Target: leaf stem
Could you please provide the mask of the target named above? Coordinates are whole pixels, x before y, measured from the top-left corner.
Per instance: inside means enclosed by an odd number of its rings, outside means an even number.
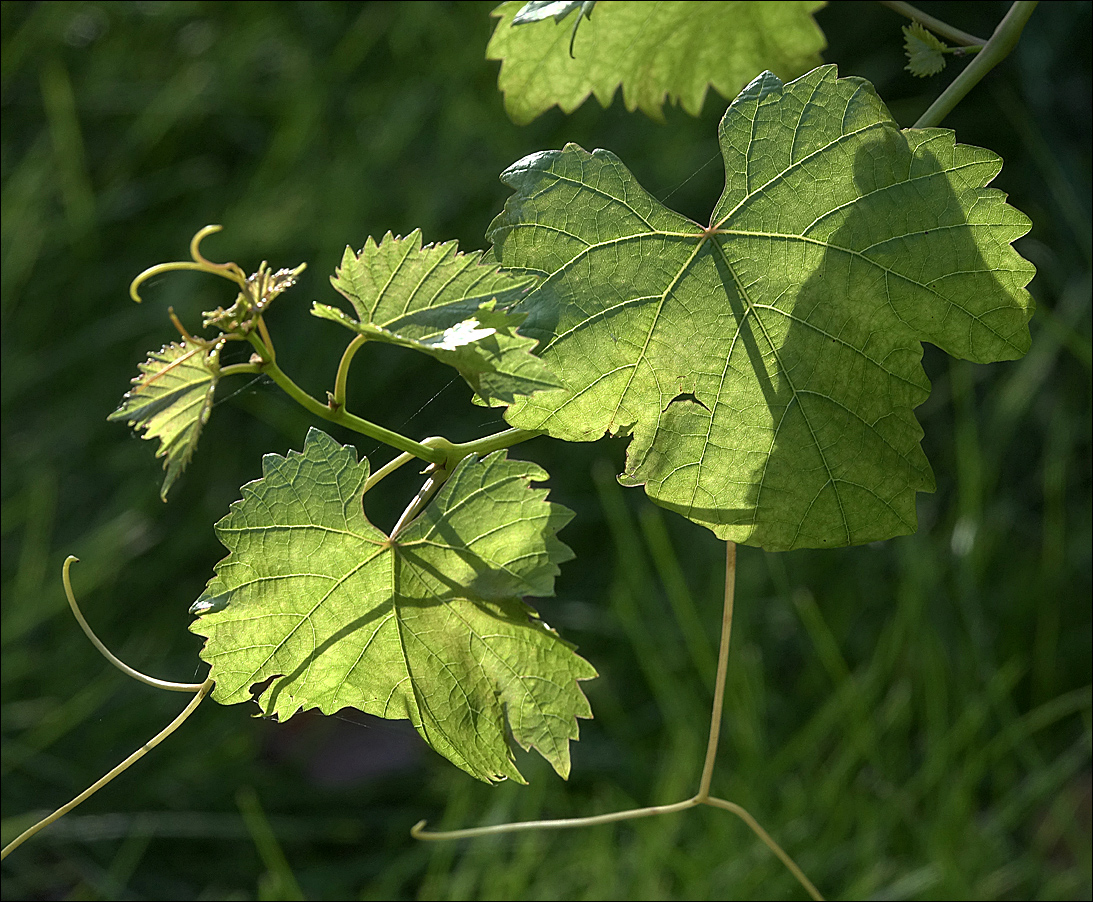
[[[734,607],[736,564],[736,546],[734,542],[726,541],[726,564],[723,612],[714,697],[712,708],[709,738],[698,793],[695,798],[703,802],[708,800],[719,740],[724,700],[724,690],[725,686]]]
[[[6,846],[0,853],[0,860],[6,857],[19,846],[38,832],[76,807],[124,771],[159,744],[178,728],[193,712],[213,688],[212,678],[205,681],[184,709],[168,726],[97,781],[69,802],[35,824]]]
[[[987,43],[971,62],[933,103],[912,127],[924,128],[938,126],[948,113],[996,66],[1010,53],[1019,40],[1022,30],[1037,5],[1038,0],[1019,0],[1013,3]]]
[[[435,493],[450,475],[448,471],[442,468],[430,468],[431,472],[425,483],[403,512],[390,534],[390,539],[394,540],[405,526],[424,508]]]
[[[336,408],[344,408],[346,401],[346,388],[348,375],[351,363],[356,354],[368,339],[366,335],[356,335],[348,345],[340,361],[336,377],[334,391],[331,397],[331,403]]]
[[[403,452],[378,470],[370,475],[365,483],[362,494],[366,494],[373,487],[389,475],[407,463],[418,458],[408,452]]]
[[[987,41],[956,28],[941,20],[919,10],[909,3],[903,2],[888,2],[881,0],[881,4],[906,17],[921,24],[937,34],[950,40],[968,47],[985,45]]]
[[[62,580],[65,593],[74,616],[87,637],[99,652],[114,666],[130,677],[154,687],[171,691],[200,692],[205,683],[182,683],[162,680],[145,674],[127,665],[114,655],[101,641],[93,631],[82,614],[75,597],[70,580],[70,566],[79,560],[76,556],[69,555],[64,562],[62,572]]]
[[[251,374],[259,375],[265,372],[264,366],[260,364],[248,363],[227,365],[220,370],[220,377],[235,375]]]
[[[512,428],[473,441],[452,445],[453,453],[458,453],[461,457],[470,454],[483,455],[497,450],[504,449],[542,435],[542,432]],[[453,464],[449,458],[449,467]]]

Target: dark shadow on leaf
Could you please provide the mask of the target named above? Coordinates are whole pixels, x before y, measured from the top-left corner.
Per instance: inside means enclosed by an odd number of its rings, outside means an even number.
[[[777,386],[762,385],[777,430],[773,446],[749,497],[757,510],[755,531],[747,542],[770,550],[862,544],[916,531],[916,492],[934,490],[934,478],[921,446],[922,429],[912,411],[928,397],[930,384],[921,366],[922,340],[929,340],[956,356],[990,359],[1017,355],[991,348],[1000,333],[1019,346],[1025,319],[1008,301],[1009,289],[998,282],[976,245],[964,209],[975,209],[994,189],[966,189],[958,198],[941,163],[928,148],[909,146],[903,134],[887,128],[856,150],[853,179],[860,198],[849,204],[844,222],[822,242],[827,246],[808,280],[793,295],[767,292],[778,298],[762,315],[774,330],[782,317],[788,324],[783,341],[774,343]],[[747,330],[749,358],[754,353],[758,332]]]

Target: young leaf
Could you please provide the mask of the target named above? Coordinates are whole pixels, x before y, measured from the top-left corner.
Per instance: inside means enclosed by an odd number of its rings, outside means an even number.
[[[144,430],[144,439],[158,438],[161,444],[155,456],[166,457],[164,467],[167,471],[161,490],[163,500],[192,457],[203,427],[208,420],[219,375],[219,347],[183,342],[165,346],[140,365],[141,374],[132,380],[134,387],[124,396],[118,409],[109,415],[108,421],[124,421],[135,428]]]
[[[262,478],[243,487],[243,497],[217,525],[217,534],[230,552],[191,611],[202,615],[190,628],[208,639],[201,653],[217,683],[212,697],[227,705],[248,700],[254,687],[263,686],[256,700],[264,713],[286,720],[301,709],[317,708],[328,715],[348,706],[387,718],[408,718],[434,749],[480,780],[522,779],[506,737],[506,725],[522,748],[536,748],[564,778],[569,773],[569,740],[578,738],[576,718],[592,716],[577,681],[595,677],[596,671],[521,601],[520,595],[551,596],[558,565],[573,554],[555,535],[573,514],[545,499],[547,491],[528,486],[548,476],[541,468],[494,453],[484,459],[465,457],[420,516],[391,539],[368,521],[361,505],[369,464],[322,432],[312,428],[302,451],[264,457]]]
[[[941,72],[947,64],[943,52],[949,49],[947,45],[930,32],[918,21],[902,28],[905,39],[905,51],[909,64],[904,68],[917,77],[927,77]]]
[[[707,229],[664,207],[643,189],[613,154],[576,147],[529,156],[508,169],[502,179],[516,191],[490,229],[497,259],[517,271],[549,276],[518,308],[530,312],[524,330],[541,341],[541,355],[566,385],[517,402],[505,415],[511,424],[573,441],[591,441],[607,434],[633,434],[622,480],[727,539],[773,550],[860,544],[915,530],[915,494],[935,486],[912,410],[928,396],[929,384],[920,364],[923,340],[977,363],[1016,358],[1027,350],[1032,302],[1025,288],[1035,270],[1009,244],[1029,229],[1029,220],[986,185],[999,173],[1001,160],[989,151],[957,144],[949,130],[899,130],[867,81],[837,78],[834,67],[823,67],[787,85],[765,72],[732,103],[719,128],[727,182]]]
[[[512,403],[517,396],[561,385],[549,368],[531,353],[537,342],[515,331],[527,316],[498,308],[509,307],[525,295],[535,280],[526,276],[516,276],[479,264],[481,253],[459,254],[455,242],[423,247],[421,232],[416,230],[404,239],[387,234],[379,246],[370,237],[358,256],[348,248],[331,284],[353,304],[356,320],[336,308],[316,302],[312,314],[338,322],[372,340],[395,344],[425,353],[457,369],[480,397],[495,406]]]
[[[592,93],[606,108],[621,84],[627,110],[639,109],[660,122],[664,102],[678,103],[691,115],[699,114],[709,86],[727,98],[733,96],[758,71],[766,67],[791,78],[819,64],[825,39],[811,16],[824,2],[617,2],[596,4],[595,13],[574,36],[570,27],[548,19],[512,27],[522,2],[502,3],[492,14],[499,21],[487,49],[487,59],[502,61],[498,82],[510,118],[523,125],[557,104],[566,114],[576,110]]]

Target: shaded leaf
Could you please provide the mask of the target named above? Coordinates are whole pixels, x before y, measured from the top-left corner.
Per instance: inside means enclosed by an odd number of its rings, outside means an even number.
[[[943,54],[949,47],[917,21],[902,28],[905,39],[905,52],[909,62],[905,69],[917,77],[926,77],[939,73],[945,68],[946,62]]]
[[[607,434],[632,435],[622,482],[643,485],[654,501],[712,529],[719,537],[774,550],[859,544],[910,532],[916,527],[915,494],[935,486],[913,411],[930,392],[921,364],[922,340],[977,363],[1018,357],[1027,349],[1032,302],[1025,288],[1035,270],[1009,244],[1029,229],[1029,220],[986,185],[1000,172],[1000,158],[987,151],[954,143],[953,133],[938,129],[901,131],[865,80],[837,79],[834,67],[823,67],[787,85],[765,72],[732,103],[719,128],[727,184],[706,228],[670,211],[645,191],[614,154],[577,147],[531,155],[508,169],[502,179],[516,191],[490,229],[497,259],[517,271],[548,277],[518,308],[530,312],[524,329],[541,342],[541,355],[566,385],[521,401],[506,412],[510,424],[584,442]]]
[[[144,430],[144,439],[158,438],[161,444],[155,456],[165,458],[164,467],[167,472],[161,490],[161,497],[166,500],[167,493],[189,462],[195,450],[202,429],[209,417],[219,374],[219,347],[185,342],[165,345],[140,366],[141,374],[132,380],[134,387],[125,395],[119,408],[107,417],[109,421],[124,421],[138,430]]]
[[[335,321],[373,340],[395,344],[425,353],[457,369],[480,398],[495,406],[512,403],[517,396],[560,385],[547,366],[531,353],[538,342],[516,332],[526,315],[503,310],[518,301],[534,283],[534,278],[499,272],[496,266],[481,266],[479,253],[460,254],[455,242],[423,247],[420,230],[402,239],[388,233],[378,246],[370,237],[359,255],[347,248],[331,284],[352,303],[358,319],[328,305],[315,303],[312,314]]]
[[[573,555],[554,535],[573,515],[545,499],[547,491],[528,486],[548,475],[534,464],[508,460],[503,452],[463,460],[421,514],[392,539],[367,521],[361,502],[369,464],[322,432],[312,428],[302,451],[264,457],[262,478],[243,487],[243,497],[217,525],[218,536],[231,552],[192,609],[201,616],[190,628],[208,639],[202,651],[217,684],[212,697],[227,705],[251,699],[252,687],[263,686],[256,700],[264,713],[285,721],[299,710],[316,708],[329,715],[346,706],[391,719],[408,718],[432,747],[480,780],[521,779],[506,737],[506,728],[523,748],[535,747],[564,778],[569,773],[569,740],[577,738],[576,718],[592,716],[577,681],[594,677],[596,672],[522,602],[520,595],[551,596],[559,564]]]
[[[577,35],[570,26],[548,19],[512,27],[522,3],[509,1],[492,12],[499,21],[487,49],[487,59],[502,61],[498,84],[504,94],[506,110],[516,123],[525,124],[555,105],[570,114],[592,94],[606,108],[621,84],[627,110],[641,110],[659,122],[665,101],[680,105],[692,116],[700,112],[709,86],[729,99],[761,69],[770,69],[791,78],[818,64],[825,41],[812,16],[823,2],[599,2],[595,8],[595,18],[583,23]]]

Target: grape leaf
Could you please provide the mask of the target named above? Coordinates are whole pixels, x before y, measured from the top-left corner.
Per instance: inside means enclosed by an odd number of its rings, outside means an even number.
[[[661,122],[663,102],[679,103],[692,116],[700,112],[709,86],[729,99],[761,69],[768,68],[791,78],[818,64],[826,41],[811,14],[826,4],[822,2],[599,2],[594,13],[575,36],[570,27],[549,19],[513,27],[513,20],[524,4],[510,1],[497,7],[492,14],[499,21],[487,49],[487,59],[502,61],[498,82],[510,118],[523,125],[557,104],[566,114],[574,111],[592,94],[607,108],[621,83],[626,109],[639,110]]]
[[[144,439],[158,438],[161,444],[155,456],[166,458],[164,465],[166,474],[161,490],[161,498],[165,501],[169,490],[189,462],[195,450],[202,429],[209,417],[219,374],[219,346],[184,341],[164,346],[139,367],[142,373],[132,380],[134,387],[124,396],[118,409],[108,416],[108,421],[124,421],[137,429],[144,429]]]
[[[946,62],[944,52],[950,48],[918,22],[902,28],[905,39],[905,53],[908,59],[908,65],[904,68],[917,77],[926,77],[939,73],[945,68]]]
[[[533,0],[524,4],[517,12],[512,21],[516,25],[520,25],[552,18],[556,21],[563,21],[572,11],[580,9],[586,18],[595,4],[594,0],[552,0]]]
[[[533,0],[523,6],[512,19],[511,24],[515,26],[541,21],[551,17],[557,22],[564,20],[573,10],[579,10],[579,14],[574,21],[569,43],[569,56],[574,57],[573,47],[580,22],[590,17],[597,0],[585,0],[585,2],[569,2],[569,0]]]
[[[718,130],[728,179],[707,229],[666,208],[644,190],[613,154],[576,147],[531,155],[510,167],[501,178],[516,191],[491,227],[495,255],[507,268],[549,277],[517,308],[530,312],[524,328],[566,387],[522,399],[505,414],[511,425],[585,442],[607,434],[632,435],[623,480],[724,538],[773,550],[858,544],[915,531],[915,493],[935,487],[913,410],[930,392],[921,364],[922,340],[977,363],[1016,358],[1027,350],[1032,302],[1025,289],[1035,269],[1009,246],[1031,225],[997,190],[984,188],[999,173],[1001,160],[991,152],[955,143],[952,132],[936,129],[900,131],[867,81],[837,78],[834,67],[823,67],[785,86],[769,72],[758,77],[730,106]]]
[[[537,342],[515,331],[527,316],[500,309],[513,304],[525,295],[535,280],[526,276],[516,276],[480,264],[481,253],[459,254],[455,242],[423,247],[420,230],[402,239],[388,233],[378,246],[370,237],[359,255],[348,248],[331,284],[353,304],[358,320],[329,305],[314,303],[312,314],[338,322],[372,340],[391,343],[423,352],[457,369],[481,399],[494,406],[512,403],[517,396],[560,385],[556,377],[532,352]]]
[[[190,628],[208,639],[200,655],[211,664],[215,699],[226,705],[249,700],[254,686],[262,712],[286,720],[301,709],[316,708],[329,715],[346,706],[391,719],[408,718],[434,749],[480,780],[522,779],[506,737],[506,724],[517,744],[538,750],[564,778],[569,773],[569,740],[578,738],[576,718],[592,716],[577,681],[595,677],[596,671],[521,601],[519,595],[551,596],[558,565],[573,554],[555,535],[573,513],[545,500],[547,491],[528,486],[548,476],[540,467],[495,453],[483,459],[465,457],[422,513],[393,538],[373,526],[363,513],[362,496],[370,465],[320,430],[310,430],[302,452],[264,456],[262,478],[243,487],[243,497],[217,525],[217,534],[230,552],[191,611],[201,615]]]

